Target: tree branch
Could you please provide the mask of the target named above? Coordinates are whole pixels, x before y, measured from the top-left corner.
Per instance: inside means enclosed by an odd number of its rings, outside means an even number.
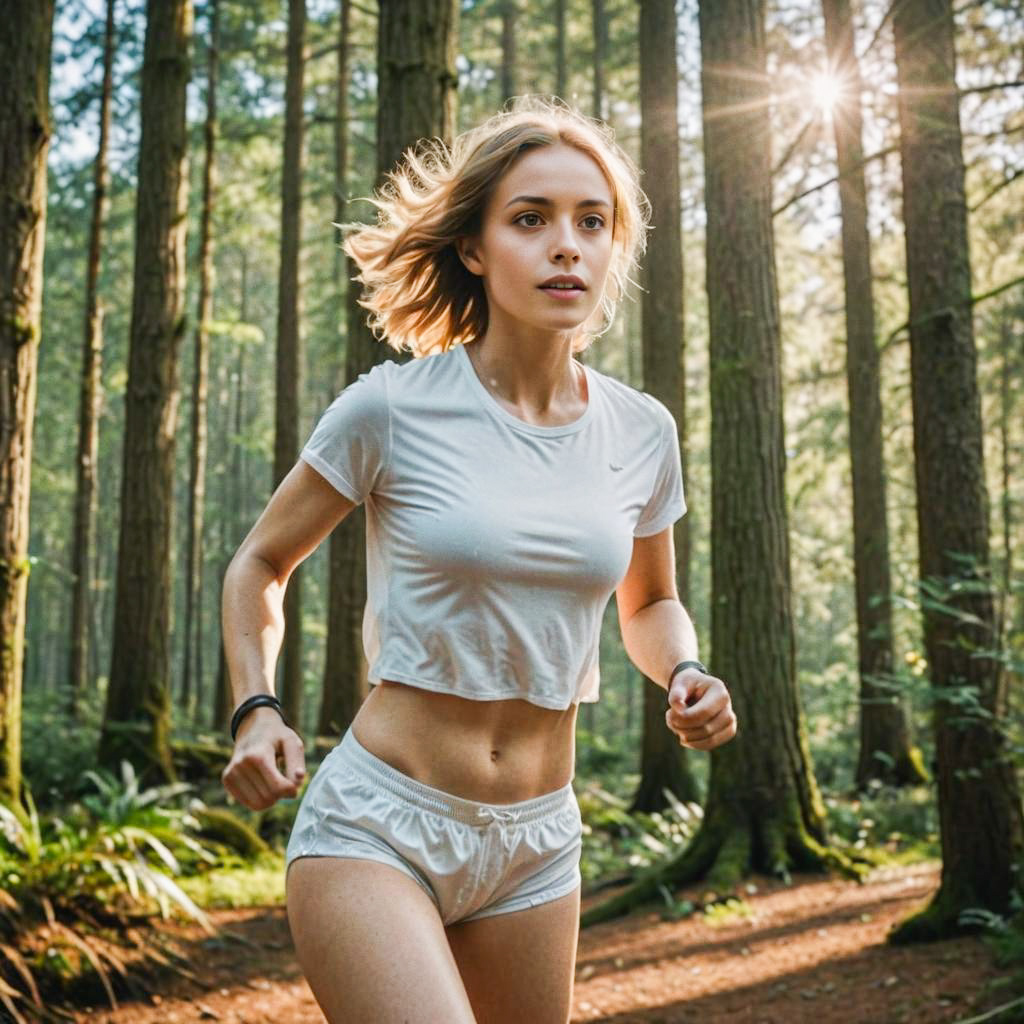
[[[919,326],[932,320],[949,313],[952,307],[946,306],[935,310],[914,321],[907,321],[892,331],[880,347],[879,352],[883,353],[896,342],[899,335],[909,330],[910,326]],[[970,304],[972,308],[980,303],[1024,282],[1024,275],[997,286],[986,293],[970,297]]]
[[[793,196],[771,213],[773,217],[780,214],[800,200],[815,192],[825,188],[832,184],[837,183],[845,175],[836,175]],[[885,148],[864,158],[850,170],[861,168],[873,161],[898,151],[898,146],[894,145]]]

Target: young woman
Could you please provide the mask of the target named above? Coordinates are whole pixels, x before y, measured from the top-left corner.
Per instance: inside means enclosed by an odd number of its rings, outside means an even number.
[[[633,165],[603,126],[557,103],[526,97],[445,148],[436,142],[409,154],[377,196],[378,224],[352,226],[344,247],[359,266],[372,325],[395,348],[417,356],[406,363],[385,360],[345,388],[322,415],[305,447],[232,561],[223,589],[224,636],[235,699],[236,746],[222,780],[235,799],[254,810],[295,795],[303,774],[302,743],[273,706],[274,667],[283,635],[282,602],[289,575],[359,502],[366,503],[368,586],[363,632],[371,690],[340,744],[326,756],[304,794],[287,849],[287,908],[298,959],[329,1022],[562,1023],[569,1018],[579,919],[581,818],[574,792],[574,728],[579,702],[598,700],[598,633],[606,603],[614,591],[627,652],[640,671],[667,690],[666,724],[686,746],[711,750],[733,737],[737,725],[725,685],[698,663],[695,630],[676,593],[672,524],[685,512],[676,424],[664,404],[573,359],[607,326],[646,236],[648,207]]]

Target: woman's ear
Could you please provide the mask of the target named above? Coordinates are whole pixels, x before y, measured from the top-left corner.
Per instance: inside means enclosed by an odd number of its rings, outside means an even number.
[[[462,236],[455,241],[456,250],[461,260],[468,270],[475,275],[479,276],[483,275],[483,265],[477,254],[476,239],[469,236]]]

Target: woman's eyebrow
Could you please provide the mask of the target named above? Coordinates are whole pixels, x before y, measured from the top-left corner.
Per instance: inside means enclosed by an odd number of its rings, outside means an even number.
[[[526,202],[536,205],[553,206],[553,201],[545,197],[520,195],[512,199],[506,204],[506,208],[518,202]],[[593,207],[600,206],[609,207],[610,205],[606,201],[599,199],[585,199],[577,203],[577,207]]]

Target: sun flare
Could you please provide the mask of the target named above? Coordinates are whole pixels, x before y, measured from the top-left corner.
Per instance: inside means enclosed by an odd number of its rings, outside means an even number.
[[[814,100],[827,114],[831,114],[843,98],[843,84],[837,76],[828,72],[818,73],[812,80],[811,85]]]

